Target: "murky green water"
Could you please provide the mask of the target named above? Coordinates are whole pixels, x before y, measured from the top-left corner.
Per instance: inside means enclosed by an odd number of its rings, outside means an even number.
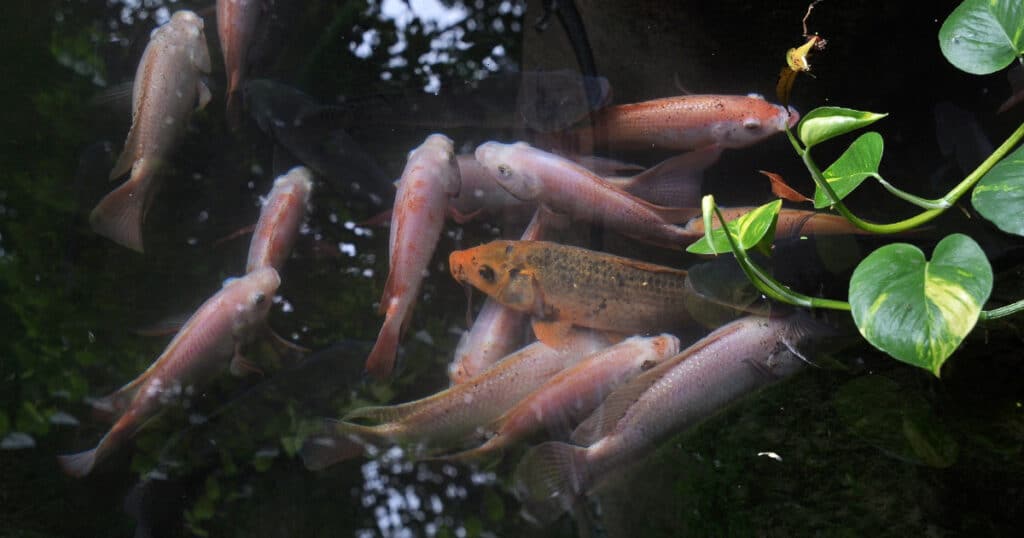
[[[265,31],[254,50],[251,77],[274,80],[273,98],[297,89],[325,110],[300,128],[260,129],[260,116],[288,117],[284,110],[253,99],[243,128],[232,133],[224,119],[225,78],[211,3],[140,1],[12,3],[4,8],[6,47],[0,223],[0,435],[0,536],[470,536],[575,535],[580,528],[569,516],[541,530],[522,520],[508,481],[520,451],[485,470],[438,462],[408,462],[395,451],[310,473],[295,454],[312,422],[363,404],[409,401],[447,387],[446,369],[466,319],[466,296],[446,271],[447,253],[500,236],[516,236],[522,223],[508,215],[446,226],[403,346],[399,372],[389,384],[363,379],[362,366],[383,319],[375,313],[387,271],[387,230],[363,222],[387,207],[352,193],[352,176],[398,178],[408,152],[432,132],[445,132],[463,153],[490,139],[547,144],[577,101],[555,105],[521,90],[517,72],[580,68],[557,16],[540,25],[541,2],[272,2]],[[1019,318],[975,330],[937,379],[891,360],[864,344],[847,345],[794,379],[745,400],[692,431],[679,433],[588,508],[598,536],[1013,535],[1024,518],[1024,375]],[[808,21],[829,42],[808,76],[799,80],[791,103],[802,112],[826,104],[891,113],[877,128],[886,137],[885,176],[922,195],[939,195],[971,169],[979,147],[999,141],[1024,118],[1020,108],[998,116],[993,112],[1010,93],[1005,73],[976,78],[957,71],[940,56],[935,33],[955,2],[858,5],[824,1]],[[266,345],[254,352],[266,375],[219,379],[195,393],[188,407],[166,411],[83,480],[62,476],[54,456],[93,447],[108,425],[92,418],[85,397],[106,395],[145,369],[166,345],[167,337],[142,337],[134,331],[189,312],[244,269],[248,236],[230,237],[256,220],[260,200],[277,174],[300,161],[319,171],[311,216],[285,268],[270,323],[278,333],[313,351],[301,364],[277,357]],[[615,104],[688,93],[760,93],[771,98],[785,50],[800,43],[806,2],[577,2],[598,74],[608,78]],[[144,256],[92,233],[88,212],[115,184],[106,180],[130,124],[130,103],[115,90],[132,78],[152,27],[185,7],[204,16],[213,65],[211,105],[192,116],[188,132],[165,166],[164,184],[146,220]],[[871,238],[816,238],[779,243],[771,263],[779,278],[808,293],[841,297],[854,262],[884,241]],[[759,169],[778,172],[804,191],[811,182],[783,136],[729,152],[707,173],[703,188],[725,205],[750,205],[772,197]],[[1023,244],[958,211],[911,239],[927,249],[950,228],[964,230],[985,247],[998,274],[995,299],[1011,302],[1024,294]],[[583,229],[574,242],[685,268],[701,260]],[[852,195],[850,204],[874,219],[908,212],[873,185]],[[650,166],[669,154],[620,151],[610,155]],[[337,150],[340,129],[364,150],[362,157]]]

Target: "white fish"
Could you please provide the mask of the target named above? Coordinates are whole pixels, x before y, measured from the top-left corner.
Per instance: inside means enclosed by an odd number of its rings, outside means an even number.
[[[96,464],[136,433],[147,420],[157,414],[177,392],[210,379],[227,365],[226,359],[231,358],[231,370],[236,373],[255,368],[240,353],[240,348],[253,339],[264,324],[275,292],[281,282],[275,269],[266,266],[240,278],[229,280],[219,292],[205,302],[185,324],[162,353],[147,370],[134,380],[103,400],[108,407],[122,415],[95,448],[81,453],[59,456],[58,461],[67,474],[78,477],[88,475]]]
[[[201,18],[191,11],[176,11],[169,22],[153,31],[138,67],[134,81],[132,101],[133,110],[132,123],[124,148],[110,175],[113,180],[131,171],[129,179],[101,200],[89,216],[93,231],[138,252],[143,252],[142,225],[157,188],[157,172],[184,134],[193,108],[203,108],[210,99],[210,92],[200,79],[200,74],[210,72],[210,60]]]
[[[672,434],[686,429],[707,418],[746,394],[794,374],[806,363],[793,346],[818,332],[801,313],[781,319],[749,316],[723,326],[687,349],[615,390],[572,434],[572,444],[547,442],[534,447],[521,460],[516,471],[516,491],[532,518],[542,522],[552,520],[565,510],[573,507],[580,497],[600,487],[603,481],[630,464],[640,460],[644,454]]]

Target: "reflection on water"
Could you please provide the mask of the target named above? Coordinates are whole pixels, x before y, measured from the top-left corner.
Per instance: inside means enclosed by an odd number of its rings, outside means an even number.
[[[753,356],[715,372],[725,380],[648,429],[641,413],[615,431],[664,429],[657,443],[601,460],[592,452],[566,485],[543,473],[568,446],[607,438],[628,392],[611,383],[594,394],[615,394],[573,433],[582,403],[553,388],[534,410],[554,426],[473,465],[443,457],[481,445],[502,423],[459,424],[474,433],[424,455],[414,438],[402,446],[340,436],[343,461],[317,472],[303,467],[303,445],[322,431],[324,417],[365,420],[449,388],[448,367],[472,318],[489,308],[476,290],[467,313],[466,293],[451,274],[448,255],[498,239],[518,239],[534,214],[533,179],[615,178],[632,193],[685,204],[708,192],[725,206],[754,206],[772,198],[761,169],[779,174],[804,193],[810,182],[772,118],[739,123],[743,135],[774,125],[757,143],[688,154],[629,132],[608,107],[683,94],[773,95],[784,50],[799,44],[806,0],[752,7],[747,3],[472,1],[258,2],[240,85],[244,114],[236,127],[229,123],[225,93],[229,85],[213,4],[179,0],[55,1],[46,7],[10,6],[12,49],[0,200],[0,378],[0,517],[11,534],[38,536],[284,536],[331,534],[365,536],[628,536],[800,534],[1003,534],[1021,523],[1024,434],[1018,330],[1012,320],[989,336],[973,334],[939,380],[896,364],[862,344],[818,346],[796,362],[797,348]],[[802,113],[824,104],[892,113],[877,126],[888,142],[884,166],[919,192],[946,190],[1021,118],[1021,111],[993,114],[1012,90],[1003,78],[966,78],[947,66],[934,43],[937,25],[956,4],[952,0],[922,7],[817,5],[809,24],[830,42],[795,88],[791,105]],[[245,268],[250,230],[266,207],[274,180],[297,165],[314,173],[313,193],[270,305],[269,325],[276,334],[245,348],[239,378],[218,370],[193,382],[82,481],[61,475],[53,456],[93,448],[109,427],[94,404],[148,368],[189,315]],[[204,19],[212,71],[200,78],[213,94],[156,160],[161,184],[142,227],[146,254],[135,253],[92,231],[89,211],[125,178],[107,181],[132,123],[132,80],[154,28],[186,8]],[[767,309],[729,258],[703,259],[651,244],[651,228],[617,221],[608,206],[572,204],[587,189],[585,181],[570,188],[565,199],[540,199],[559,214],[545,221],[544,239],[690,272],[664,295],[682,294],[688,325],[643,324],[677,333],[684,348],[740,315]],[[417,248],[436,243],[436,253],[408,278],[421,283],[391,378],[369,379],[363,371],[385,317],[377,313],[390,272],[391,208],[408,153],[436,131],[452,138],[463,189],[448,205],[439,237],[412,242]],[[883,243],[876,239],[797,232],[760,261],[793,288],[823,296],[843,296],[853,260]],[[994,292],[1015,300],[1021,294],[1020,243],[953,214],[935,227],[964,226],[989,252],[1007,288]],[[561,155],[555,173],[525,174],[473,151],[488,141],[518,143]],[[590,283],[574,300],[634,307],[619,328],[644,315],[641,292],[618,296]],[[568,316],[559,282],[588,283],[585,258],[561,279],[534,280],[545,304]],[[508,341],[557,341],[567,327],[547,308],[542,324],[519,331]],[[904,210],[865,188],[849,198],[868,218]],[[672,368],[651,363],[622,387],[658,386]],[[799,375],[713,414],[747,389],[779,380],[801,368]],[[451,404],[453,415],[482,408],[471,399]],[[927,231],[909,240],[926,247],[943,234]],[[235,351],[231,334],[220,354],[226,367]],[[580,311],[572,325],[598,326]],[[474,265],[477,289],[488,278]],[[688,177],[683,188],[662,179]]]

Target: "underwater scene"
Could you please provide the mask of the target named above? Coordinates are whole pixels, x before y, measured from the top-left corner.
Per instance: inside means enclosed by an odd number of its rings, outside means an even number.
[[[1015,536],[1024,521],[1024,50],[1024,4],[1017,0],[911,2],[560,0],[207,0],[55,0],[4,5],[6,128],[0,160],[0,537],[206,537]]]

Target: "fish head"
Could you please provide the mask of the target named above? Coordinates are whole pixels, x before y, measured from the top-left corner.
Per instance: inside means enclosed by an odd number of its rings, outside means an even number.
[[[438,179],[442,186],[442,190],[449,196],[457,196],[461,188],[461,176],[458,161],[455,153],[453,141],[445,135],[435,133],[428,136],[420,146],[410,152],[408,159],[409,163],[415,162],[427,166],[431,169],[440,171]]]
[[[523,201],[530,201],[538,199],[543,191],[543,182],[536,176],[528,172],[524,165],[524,160],[521,155],[521,151],[531,149],[527,144],[502,144],[495,142],[486,142],[477,148],[475,152],[476,160],[487,169],[494,181],[514,197]]]
[[[454,278],[462,283],[471,285],[508,307],[520,311],[533,312],[540,300],[530,271],[516,256],[517,250],[523,248],[512,241],[500,241],[500,240],[466,250],[452,252],[449,259],[450,270]]]
[[[234,305],[235,313],[234,327],[236,335],[249,334],[253,328],[261,324],[267,318],[275,294],[280,284],[280,277],[275,269],[268,266],[253,271],[241,278],[237,279],[226,285],[230,287],[237,287],[238,295],[237,301]]]
[[[208,73],[211,69],[211,63],[205,35],[203,19],[193,12],[188,10],[179,10],[174,13],[166,26],[169,32],[173,32],[177,36],[173,39],[188,50],[189,57],[195,67],[203,73]]]
[[[759,96],[748,96],[739,98],[731,106],[735,107],[734,113],[730,117],[711,126],[712,135],[722,147],[733,148],[746,147],[778,133],[782,132],[796,124],[799,119],[799,113],[791,107],[785,107],[771,103]]]

